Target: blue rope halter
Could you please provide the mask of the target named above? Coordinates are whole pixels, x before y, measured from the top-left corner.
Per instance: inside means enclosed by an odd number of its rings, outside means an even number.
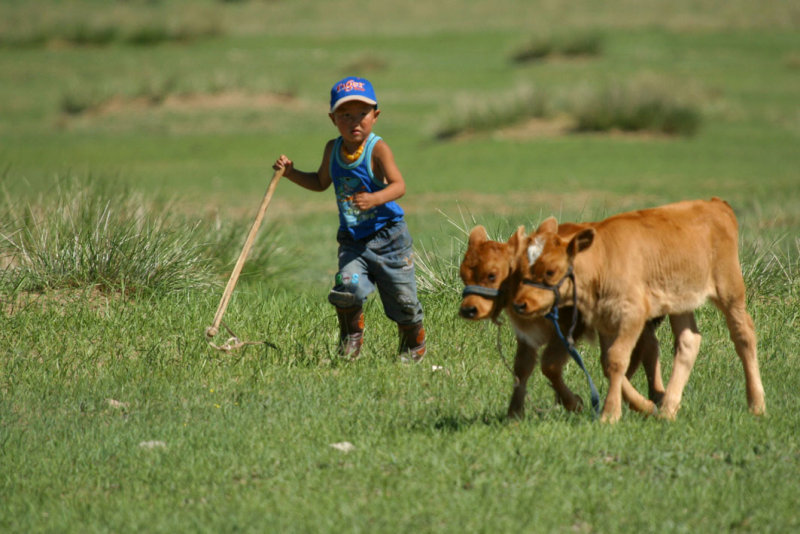
[[[553,291],[555,299],[552,309],[544,316],[553,323],[559,338],[565,346],[569,354],[585,374],[590,388],[591,396],[591,403],[596,417],[600,412],[600,403],[599,394],[587,369],[579,353],[575,348],[573,336],[578,320],[578,314],[575,279],[572,267],[571,265],[567,272],[557,284],[553,285],[542,284],[524,279],[522,283],[529,286]],[[567,337],[562,332],[559,323],[559,291],[561,286],[568,277],[572,281],[573,291],[573,307],[572,322]]]

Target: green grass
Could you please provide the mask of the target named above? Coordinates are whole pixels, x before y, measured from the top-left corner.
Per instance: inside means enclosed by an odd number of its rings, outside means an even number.
[[[365,359],[348,366],[332,360],[334,317],[317,300],[251,288],[236,297],[230,321],[244,326],[247,339],[269,339],[278,350],[252,348],[228,357],[205,349],[200,334],[214,300],[182,297],[143,302],[111,302],[94,310],[80,302],[40,312],[35,306],[15,313],[5,333],[3,438],[4,446],[6,526],[13,530],[56,529],[87,522],[112,530],[258,530],[267,522],[280,530],[430,530],[542,528],[549,531],[573,528],[718,529],[741,522],[779,531],[798,526],[792,480],[797,475],[796,398],[780,391],[794,364],[763,335],[762,363],[771,415],[759,421],[746,412],[741,372],[716,312],[699,314],[707,343],[690,384],[678,423],[647,421],[627,412],[622,423],[610,428],[593,422],[589,413],[570,417],[555,407],[542,379],[535,376],[527,420],[515,424],[503,419],[511,378],[493,350],[493,329],[459,322],[453,316],[455,297],[426,301],[432,350],[424,365],[400,366],[390,356],[395,334],[373,306],[368,311],[369,337]],[[762,332],[782,325],[764,324],[797,307],[796,299],[777,309],[758,304],[752,309]],[[567,379],[584,396],[587,390],[581,375],[571,368]],[[595,350],[584,348],[592,374],[600,377]],[[799,342],[795,333],[780,342],[784,350],[796,351]],[[32,340],[37,347],[60,347],[32,358],[28,350]],[[347,441],[356,447],[351,453],[339,452],[330,445]],[[141,442],[162,441],[164,448],[143,449]],[[630,502],[637,502],[643,513],[631,513]],[[109,398],[125,404],[112,407]]]
[[[22,278],[23,257],[5,242],[0,271],[0,530],[11,532],[264,532],[504,532],[729,531],[792,532],[800,528],[797,497],[800,327],[800,139],[797,8],[784,2],[599,2],[579,0],[566,12],[554,3],[448,1],[413,5],[348,0],[336,10],[317,0],[255,2],[9,1],[0,6],[0,124],[1,230],[4,236],[30,236],[26,250],[48,259]],[[715,195],[730,201],[740,220],[742,265],[757,333],[768,415],[757,419],[747,413],[742,370],[719,312],[707,305],[696,313],[704,341],[676,423],[667,423],[626,412],[618,426],[601,426],[587,413],[566,415],[538,371],[533,378],[524,422],[504,418],[513,381],[496,348],[497,329],[457,318],[461,285],[457,272],[468,228],[479,222],[504,241],[520,223],[530,228],[552,213],[562,220],[595,220],[625,210]],[[364,358],[350,365],[336,359],[336,316],[325,300],[336,268],[336,215],[331,191],[316,195],[282,181],[260,232],[263,250],[247,263],[250,276],[239,282],[224,320],[242,340],[269,342],[224,355],[207,347],[204,335],[279,154],[286,153],[305,171],[318,167],[323,145],[336,133],[325,113],[329,84],[352,71],[367,75],[377,87],[382,113],[375,131],[388,140],[408,185],[403,204],[418,254],[418,274],[430,352],[420,366],[401,365],[396,359],[397,333],[375,297],[368,302]],[[474,134],[435,142],[430,132],[461,104],[527,87],[547,96],[546,109],[572,114],[581,100],[641,80],[629,101],[654,95],[688,103],[703,119],[692,136],[554,132],[495,136],[501,120]],[[56,276],[64,248],[44,244],[44,235],[96,251],[112,235],[126,235],[179,254],[169,285],[142,278],[142,292],[122,292],[131,276],[119,266],[102,293],[90,274],[103,264],[88,256],[71,282]],[[515,64],[508,52],[555,28],[565,35],[602,34],[601,54]],[[132,46],[121,37],[141,26],[166,27],[197,29],[197,38],[164,40],[153,46]],[[115,28],[114,40],[81,46],[57,38],[83,21],[86,28]],[[596,346],[579,345],[601,395],[606,391]],[[665,325],[658,331],[665,379],[671,371],[671,333]],[[589,393],[582,372],[570,363],[565,380],[586,400]],[[513,336],[506,325],[501,337],[505,359],[513,357]],[[124,268],[143,269],[160,254],[144,254]],[[209,20],[216,29],[213,36],[199,35]],[[353,27],[352,13],[373,24]],[[330,446],[351,442],[351,453]]]

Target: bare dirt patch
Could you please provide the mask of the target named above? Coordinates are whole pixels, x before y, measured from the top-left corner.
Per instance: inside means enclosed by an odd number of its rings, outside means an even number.
[[[559,116],[551,118],[534,118],[522,123],[504,128],[499,129],[493,132],[492,136],[498,139],[519,140],[523,140],[546,137],[557,137],[566,135],[574,131],[576,123],[572,118],[565,116]]]
[[[587,136],[610,137],[625,140],[666,140],[675,139],[674,135],[645,130],[633,131],[625,131],[617,129],[593,132],[577,130],[577,122],[574,118],[564,115],[547,118],[533,118],[518,124],[483,132],[471,131],[463,132],[453,137],[452,141],[461,141],[488,137],[500,140],[519,141],[570,136]]]
[[[91,108],[87,109],[87,114],[96,116],[157,109],[171,110],[187,112],[200,111],[209,111],[231,109],[262,109],[279,107],[283,109],[301,110],[307,105],[300,99],[292,95],[280,93],[250,93],[242,91],[224,91],[211,93],[193,93],[171,94],[163,98],[157,98],[149,96],[130,97],[114,96]]]
[[[289,94],[271,93],[252,94],[238,91],[225,92],[206,94],[170,95],[163,101],[162,106],[168,109],[184,110],[210,109],[257,108],[282,107],[303,107],[301,100]]]

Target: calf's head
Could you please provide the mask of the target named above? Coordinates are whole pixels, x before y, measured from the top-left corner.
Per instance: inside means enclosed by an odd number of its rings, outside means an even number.
[[[583,225],[563,224],[559,227],[555,218],[551,217],[541,223],[538,229],[529,236],[522,247],[517,261],[521,275],[521,280],[513,297],[512,304],[514,312],[521,316],[531,317],[542,316],[549,312],[556,303],[556,293],[561,291],[564,281],[570,272],[576,255],[590,246],[594,240],[595,232],[594,228]]]
[[[459,313],[461,317],[472,320],[496,319],[503,309],[508,304],[519,278],[516,262],[525,238],[524,227],[520,226],[506,243],[490,240],[484,226],[475,226],[469,236],[468,247],[460,267],[460,275],[465,287]]]

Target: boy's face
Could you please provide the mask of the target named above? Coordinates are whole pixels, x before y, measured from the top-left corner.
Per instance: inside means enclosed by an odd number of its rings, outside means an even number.
[[[381,112],[373,106],[367,103],[359,101],[350,101],[343,104],[339,107],[329,116],[345,141],[360,144],[364,142],[372,131],[373,126]]]

